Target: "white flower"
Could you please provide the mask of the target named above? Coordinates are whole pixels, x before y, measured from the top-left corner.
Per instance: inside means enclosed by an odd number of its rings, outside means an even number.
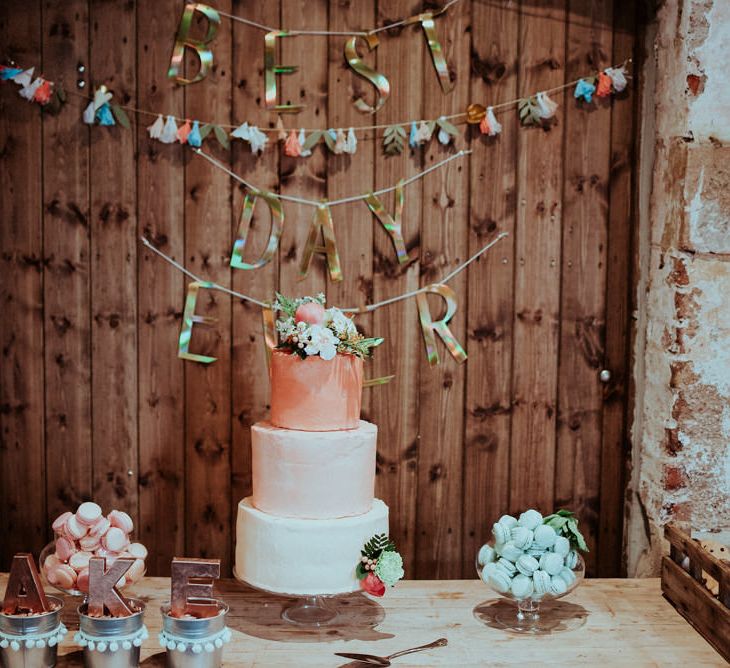
[[[352,319],[348,317],[337,308],[332,308],[327,310],[326,315],[326,323],[331,323],[336,333],[340,339],[346,339],[357,334],[357,329]]]
[[[304,348],[307,355],[315,355],[319,354],[322,359],[327,360],[333,359],[337,353],[337,347],[339,340],[329,328],[317,325],[312,325],[310,329],[308,345]]]

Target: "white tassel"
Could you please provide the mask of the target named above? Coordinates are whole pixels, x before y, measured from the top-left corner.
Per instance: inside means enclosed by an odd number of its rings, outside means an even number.
[[[85,109],[83,113],[83,122],[90,125],[94,124],[95,118],[96,109],[95,108],[93,100]]]
[[[497,120],[492,107],[491,106],[487,108],[486,116],[489,127],[489,136],[496,136],[502,132],[502,126]]]
[[[338,129],[336,133],[335,145],[333,152],[336,154],[343,154],[346,150],[346,137],[344,132],[342,129]]]
[[[448,145],[451,142],[452,136],[442,128],[440,128],[437,135],[437,138],[440,143],[444,145]]]
[[[349,154],[355,154],[357,147],[357,139],[353,128],[350,128],[348,132],[345,147],[345,152]]]
[[[266,133],[259,130],[257,126],[250,126],[249,131],[249,140],[252,153],[258,153],[262,152],[269,139]]]
[[[160,114],[152,125],[147,128],[148,133],[151,139],[160,139],[164,128],[164,123],[163,116]],[[93,123],[93,117],[92,120]]]
[[[301,128],[298,137],[298,141],[301,147],[302,147],[300,155],[302,157],[308,157],[312,155],[312,149],[305,149],[304,146],[305,140],[306,142],[304,128]]]
[[[234,130],[231,134],[232,137],[240,139],[247,141],[250,141],[250,129],[248,124],[249,123],[245,122]]]
[[[174,143],[177,139],[177,127],[174,116],[169,115],[165,123],[163,130],[159,139],[163,143],[168,143],[166,144]]]
[[[43,79],[39,77],[34,81],[30,84],[23,87],[19,92],[20,96],[32,102],[36,91],[43,83]]]
[[[31,68],[22,72],[18,74],[14,77],[12,79],[15,83],[23,87],[30,85],[33,75],[34,71],[34,67]]]
[[[551,99],[545,92],[537,92],[536,100],[539,112],[541,118],[548,119],[553,117],[559,105]]]
[[[622,66],[617,68],[608,68],[604,71],[611,79],[613,87],[616,92],[621,92],[627,87],[626,69]]]
[[[421,121],[418,127],[417,132],[417,141],[422,144],[431,140],[432,132],[427,122],[425,121]]]
[[[95,91],[94,95],[93,104],[96,111],[102,106],[107,103],[112,99],[113,95],[111,92],[110,93],[104,84]]]

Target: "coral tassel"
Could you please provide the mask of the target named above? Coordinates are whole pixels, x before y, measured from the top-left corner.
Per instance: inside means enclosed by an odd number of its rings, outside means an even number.
[[[609,75],[602,71],[598,76],[598,81],[596,89],[596,95],[599,97],[605,97],[611,95],[612,85],[612,81]]]
[[[301,156],[302,152],[302,148],[297,137],[295,130],[292,129],[289,134],[286,140],[284,148],[284,152],[286,156],[293,157],[297,157]]]
[[[46,105],[50,102],[52,95],[52,88],[51,83],[44,79],[42,83],[38,88],[35,93],[34,97],[34,101],[42,105]]]
[[[178,128],[176,135],[178,141],[182,144],[188,143],[189,135],[191,131],[191,124],[189,119],[186,119],[184,125]]]
[[[491,128],[486,115],[482,119],[479,124],[480,133],[482,134],[491,135]]]

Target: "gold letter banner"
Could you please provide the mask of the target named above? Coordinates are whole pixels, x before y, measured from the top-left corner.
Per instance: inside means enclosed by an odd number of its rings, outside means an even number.
[[[193,325],[200,324],[212,325],[218,320],[211,317],[196,315],[195,310],[199,289],[202,287],[208,289],[214,288],[215,284],[208,282],[202,282],[194,281],[189,284],[185,305],[181,330],[179,338],[178,351],[178,357],[187,360],[208,364],[214,362],[218,358],[191,353],[189,351]]]
[[[434,284],[429,286],[426,291],[416,295],[418,309],[429,365],[434,366],[440,363],[436,342],[435,333],[440,336],[450,353],[458,363],[463,363],[467,358],[466,353],[450,331],[448,324],[455,313],[457,308],[455,292],[445,284]],[[446,302],[447,307],[445,315],[436,321],[432,320],[427,300],[427,293],[440,295]]]
[[[295,105],[291,104],[281,105],[276,105],[277,95],[277,87],[276,76],[279,74],[291,74],[298,70],[297,66],[276,65],[276,39],[287,35],[286,31],[273,31],[267,33],[264,38],[265,44],[264,61],[265,105],[267,109],[279,112],[288,113],[299,113],[304,107],[304,105]]]
[[[191,84],[202,80],[207,74],[213,63],[213,55],[211,50],[205,47],[214,39],[220,20],[220,16],[217,11],[208,5],[197,3],[190,3],[185,6],[174,45],[168,74],[168,78],[173,78],[181,84]],[[193,79],[185,79],[179,75],[183,62],[186,47],[195,50],[200,60],[200,69]],[[196,11],[201,12],[208,20],[207,34],[203,40],[191,39],[189,34],[193,17]]]
[[[358,111],[370,113],[375,113],[380,109],[390,94],[390,85],[387,77],[365,64],[358,54],[356,44],[358,36],[354,36],[345,42],[345,57],[350,67],[355,71],[357,75],[369,81],[375,88],[377,92],[374,105],[369,105],[361,98],[355,99],[354,104]],[[375,35],[365,35],[363,38],[371,51],[378,46],[379,41]]]
[[[379,199],[371,192],[367,195],[365,200],[372,213],[376,216],[391,238],[394,245],[399,264],[406,264],[408,261],[408,256],[404,241],[402,234],[402,213],[404,202],[403,180],[400,180],[396,185],[394,194],[395,204],[393,217],[388,213]]]
[[[280,200],[269,193],[256,191],[246,194],[244,201],[237,235],[231,256],[230,265],[235,268],[249,270],[261,268],[273,259],[279,244],[284,224],[284,213]],[[271,223],[270,234],[267,246],[260,258],[252,263],[248,263],[243,260],[243,256],[256,202],[258,197],[262,198],[268,206],[271,214]]]
[[[434,18],[445,12],[447,5],[440,10],[432,12],[426,12],[416,16],[411,17],[405,21],[405,25],[420,23],[424,32],[441,87],[444,93],[448,93],[453,90],[454,84],[450,79],[447,63],[443,54],[443,50],[436,33]]]
[[[322,203],[316,209],[311,223],[308,237],[303,254],[300,266],[300,276],[303,280],[308,272],[314,252],[326,255],[331,281],[339,281],[343,280],[336,243],[330,207],[326,203]],[[324,246],[316,245],[321,230],[324,240]]]

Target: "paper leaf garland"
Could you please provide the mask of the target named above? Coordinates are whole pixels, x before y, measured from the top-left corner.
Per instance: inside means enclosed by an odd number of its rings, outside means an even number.
[[[307,152],[311,155],[311,149],[317,144],[321,137],[323,133],[319,131],[310,134],[302,144],[303,152],[303,156]],[[304,136],[303,135],[304,130],[300,131],[300,136]]]
[[[201,139],[201,141],[205,139],[210,133],[213,129],[213,124],[207,123],[200,128],[199,132]]]
[[[385,154],[390,156],[402,153],[405,144],[406,136],[406,131],[401,125],[394,125],[386,128],[383,137],[383,145]]]
[[[116,120],[122,127],[129,130],[131,126],[130,121],[126,113],[123,108],[116,104],[110,105],[113,114]]]
[[[456,127],[444,117],[441,117],[436,120],[436,124],[439,128],[438,137],[438,141],[442,144],[446,145],[450,143],[454,137],[457,137],[459,133]]]
[[[220,144],[224,149],[228,149],[230,146],[228,136],[221,126],[215,124],[214,129],[215,136]]]
[[[518,103],[518,112],[521,123],[526,126],[539,125],[542,118],[540,110],[535,97],[530,97],[521,99]]]

